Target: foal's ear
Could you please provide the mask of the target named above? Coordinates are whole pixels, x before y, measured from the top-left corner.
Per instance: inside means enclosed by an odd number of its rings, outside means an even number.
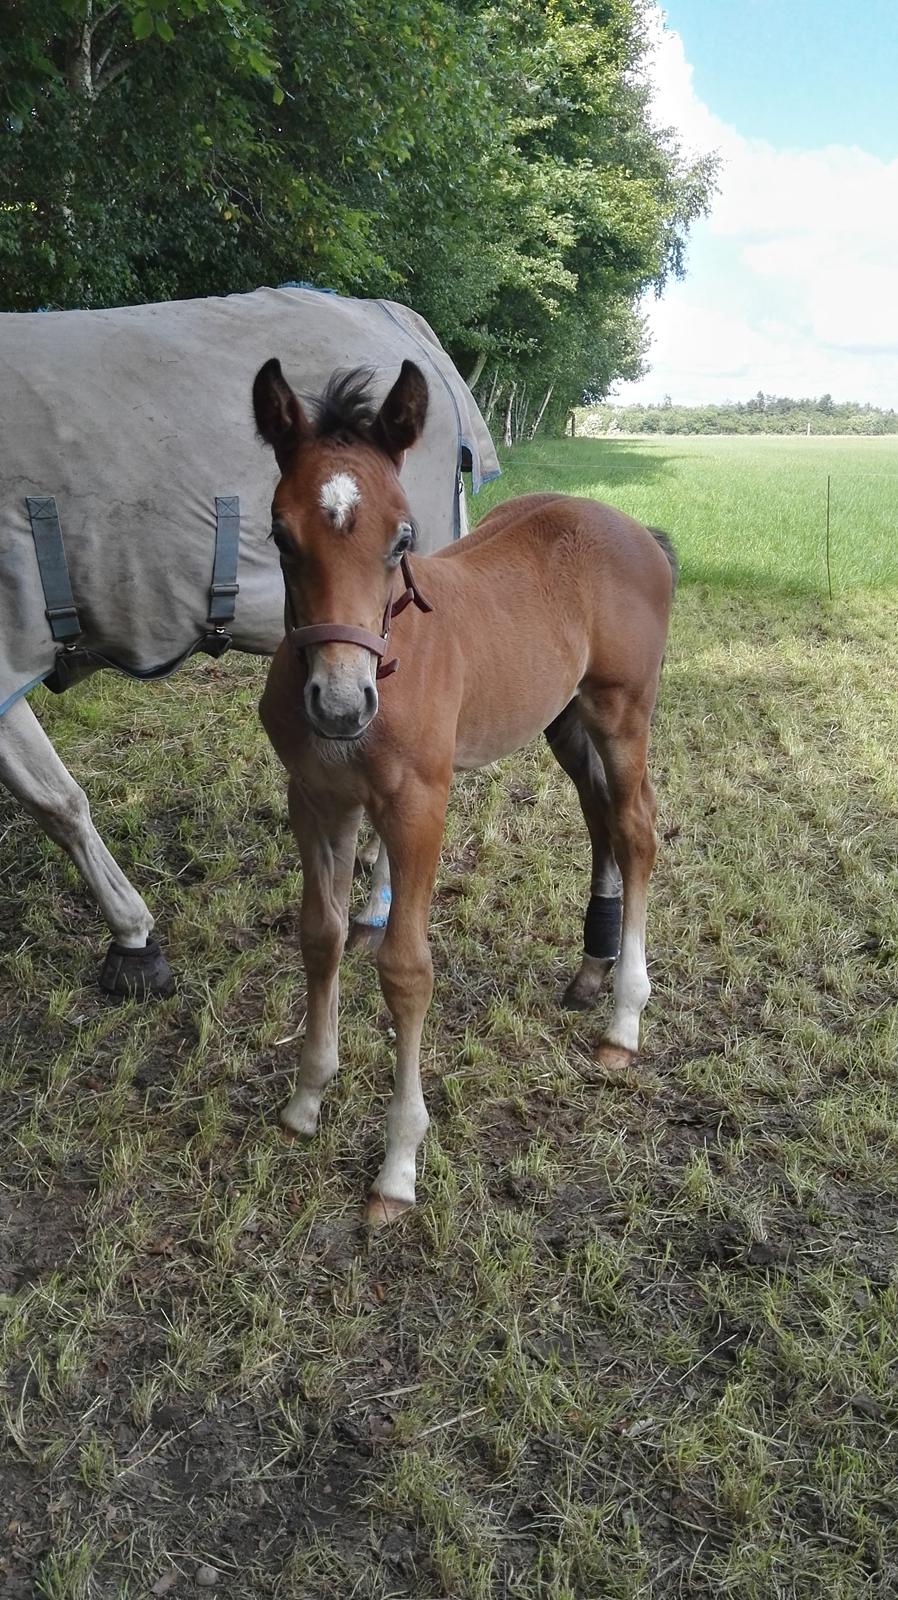
[[[273,448],[279,468],[284,472],[301,442],[311,435],[312,430],[298,399],[283,375],[280,362],[274,358],[264,364],[256,376],[253,386],[253,407],[257,429],[263,440]]]
[[[425,378],[420,369],[410,360],[404,360],[399,376],[386,398],[372,426],[373,442],[397,462],[417,440],[423,431],[428,407],[428,390]]]

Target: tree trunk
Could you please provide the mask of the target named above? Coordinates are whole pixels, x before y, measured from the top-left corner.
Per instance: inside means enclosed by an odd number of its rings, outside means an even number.
[[[529,436],[532,441],[535,437],[548,404],[551,398],[555,385],[553,381],[548,387],[530,432]]]
[[[92,62],[93,9],[92,0],[87,0],[83,21],[74,23],[68,42],[66,54],[66,76],[67,86],[74,103],[72,110],[73,120],[78,120],[85,109],[92,101],[94,92]]]
[[[484,413],[484,420],[489,428],[493,413],[498,398],[499,390],[499,368],[497,367],[495,372],[492,386]]]
[[[77,140],[77,136],[89,117],[93,99],[92,40],[93,0],[86,0],[85,14],[82,20],[74,22],[67,41],[65,74],[69,98],[67,116],[73,140]],[[76,218],[72,202],[75,180],[75,171],[68,167],[63,176],[63,191],[61,209],[62,220],[73,251],[77,254],[78,246]]]
[[[131,63],[127,55],[107,66],[114,42],[109,42],[96,63],[94,56],[94,45],[97,29],[114,18],[120,9],[120,0],[115,0],[97,13],[94,0],[85,0],[83,18],[73,23],[66,47],[65,79],[69,95],[68,118],[74,140],[87,124],[98,95],[126,71]],[[79,247],[77,221],[73,207],[75,172],[69,168],[63,175],[64,184],[61,207],[61,216],[73,250],[77,255]]]
[[[514,443],[512,427],[514,402],[517,386],[516,380],[513,380],[510,389],[506,412],[503,439],[506,447],[510,447]]]
[[[481,376],[486,363],[487,357],[486,351],[482,351],[478,354],[473,368],[467,379],[468,387],[472,390],[474,389]]]
[[[115,45],[114,36],[95,60],[94,53],[95,36],[101,25],[111,22],[120,10],[120,0],[116,0],[98,13],[94,10],[94,0],[86,0],[84,18],[73,25],[66,49],[66,82],[72,101],[71,117],[74,125],[81,123],[88,114],[91,106],[101,93],[121,76],[131,66],[127,43],[120,58],[110,64],[109,60]]]
[[[515,441],[520,442],[524,436],[527,416],[529,408],[527,403],[528,387],[523,385],[516,408],[516,413],[514,429]]]

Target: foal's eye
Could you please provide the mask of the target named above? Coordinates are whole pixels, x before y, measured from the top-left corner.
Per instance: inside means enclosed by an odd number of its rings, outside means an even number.
[[[294,554],[294,546],[284,526],[276,522],[272,525],[270,536],[280,553],[287,556]]]
[[[400,527],[390,553],[390,560],[397,563],[403,554],[412,549],[414,544],[414,529],[411,524],[403,523]]]

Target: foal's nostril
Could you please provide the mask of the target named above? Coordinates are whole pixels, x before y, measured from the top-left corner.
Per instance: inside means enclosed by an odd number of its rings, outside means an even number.
[[[379,703],[377,691],[372,683],[343,685],[339,682],[333,683],[326,675],[323,679],[308,678],[305,689],[305,706],[307,715],[319,731],[330,737],[351,739],[359,736],[375,715]]]

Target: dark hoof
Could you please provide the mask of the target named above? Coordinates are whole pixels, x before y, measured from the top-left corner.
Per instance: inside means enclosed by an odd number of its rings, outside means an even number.
[[[582,1011],[591,1009],[597,1002],[598,994],[594,991],[586,992],[579,987],[576,978],[569,983],[560,998],[560,1003],[563,1009],[574,1011]]]
[[[347,940],[347,949],[356,949],[376,952],[382,943],[387,927],[351,920]]]
[[[563,1008],[571,1010],[587,1010],[596,1005],[602,993],[614,964],[613,960],[589,957],[585,957],[581,967],[568,985],[561,997],[561,1004]]]
[[[174,993],[175,985],[171,970],[158,942],[150,937],[143,949],[123,947],[113,939],[110,944],[99,977],[100,987],[110,995],[144,998],[150,995],[169,996]]]

